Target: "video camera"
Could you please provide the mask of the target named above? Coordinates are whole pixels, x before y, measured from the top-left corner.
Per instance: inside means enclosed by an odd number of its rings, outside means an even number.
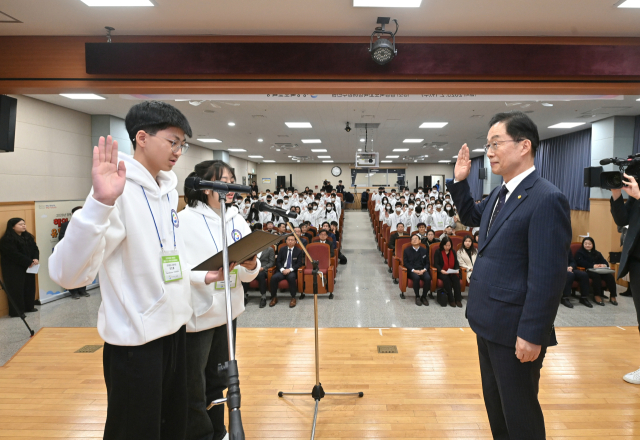
[[[600,188],[605,189],[621,189],[623,186],[624,173],[635,178],[637,181],[640,180],[640,154],[627,156],[629,157],[625,159],[617,158],[604,159],[600,161],[600,165],[606,165],[613,164],[619,166],[619,171],[614,171],[602,172],[600,175]]]

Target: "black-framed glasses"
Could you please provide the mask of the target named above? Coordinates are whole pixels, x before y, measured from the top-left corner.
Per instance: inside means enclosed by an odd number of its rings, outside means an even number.
[[[186,141],[182,143],[178,143],[178,141],[169,139],[161,136],[157,136],[156,134],[147,133],[151,136],[158,137],[162,139],[166,140],[171,143],[171,150],[173,153],[177,153],[181,150],[182,150],[182,154],[186,154],[189,148],[189,144]]]
[[[510,139],[512,140],[494,140],[494,141],[484,145],[483,147],[486,154],[490,150],[494,152],[499,148],[500,144],[508,142],[513,142],[517,143],[522,141],[523,139],[516,140]]]

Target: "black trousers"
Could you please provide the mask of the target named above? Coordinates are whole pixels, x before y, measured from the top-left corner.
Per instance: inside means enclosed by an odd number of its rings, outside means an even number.
[[[9,309],[9,315],[16,318],[26,311],[30,311],[34,309],[35,299],[36,282],[35,274],[26,274],[22,269],[12,265],[5,265],[3,268],[3,277],[8,293],[13,301],[8,301]]]
[[[280,281],[285,279],[288,281],[289,289],[291,297],[295,297],[297,290],[297,271],[292,270],[289,274],[285,276],[280,271],[276,271],[272,276],[271,281],[270,292],[272,298],[277,296],[278,285]]]
[[[637,316],[637,320],[639,324],[639,331],[640,329],[640,260],[634,259],[633,258],[629,260],[629,271],[630,287],[636,311]]]
[[[222,364],[229,360],[228,349],[227,324],[218,327],[194,333],[187,333],[186,337],[187,351],[187,389],[188,397],[187,440],[222,440],[227,433],[224,422],[226,405],[217,405],[207,411],[206,407],[214,400],[222,398],[223,392],[227,387],[226,377],[218,375],[218,364]],[[236,331],[236,320],[233,321],[234,343]]]
[[[448,297],[449,302],[458,301],[462,300],[461,290],[459,274],[443,274],[438,271],[437,278],[443,281],[443,287]]]
[[[610,297],[616,297],[617,295],[616,283],[613,274],[599,274],[589,271],[587,271],[589,277],[592,281],[592,285],[594,296],[602,296],[602,281],[604,281],[610,293]]]
[[[86,287],[87,286],[75,289],[69,289],[69,292],[73,298],[74,295],[80,296],[82,296],[86,295]]]
[[[432,280],[428,270],[427,270],[421,275],[414,272],[409,271],[407,272],[408,276],[413,282],[413,289],[416,297],[420,296],[419,295],[420,285],[420,280],[423,280],[424,284],[423,291],[423,295],[430,291],[431,280]]]
[[[259,288],[262,296],[266,296],[267,286],[267,270],[260,270],[256,278],[259,284]],[[242,283],[245,295],[248,291],[250,283]]]
[[[515,347],[509,347],[491,342],[477,335],[477,341],[484,399],[492,433],[495,440],[545,440],[545,434],[544,417],[538,399],[540,372],[546,351],[544,345],[539,356],[534,362],[521,363],[515,355]]]
[[[580,288],[581,297],[586,298],[588,297],[590,290],[589,280],[589,276],[585,271],[575,270],[571,272],[567,271],[567,276],[563,297],[567,297],[571,296],[572,289],[572,285],[574,281],[578,281]]]
[[[187,422],[186,332],[184,325],[175,333],[139,346],[118,346],[105,343],[103,357],[104,374],[108,398],[107,416],[104,434],[105,440],[135,440],[139,439],[152,440],[172,440],[185,439]]]

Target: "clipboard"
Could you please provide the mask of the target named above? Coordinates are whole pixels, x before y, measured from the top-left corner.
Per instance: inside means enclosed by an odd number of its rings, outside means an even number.
[[[262,231],[255,231],[228,246],[229,262],[236,262],[240,263],[250,258],[270,246],[284,240],[293,234],[276,235]],[[216,271],[223,267],[223,252],[221,251],[198,265],[191,270],[195,271]]]

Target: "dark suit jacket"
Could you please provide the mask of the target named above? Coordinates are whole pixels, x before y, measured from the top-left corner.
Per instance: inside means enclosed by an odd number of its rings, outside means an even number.
[[[629,269],[628,264],[630,255],[639,256],[638,248],[640,237],[640,202],[631,196],[626,203],[622,196],[615,201],[611,197],[611,212],[614,220],[618,226],[624,226],[629,225],[624,241],[618,274],[618,278],[622,278],[628,273]]]
[[[404,231],[401,237],[398,232],[393,232],[395,233],[391,234],[388,246],[391,249],[395,249],[395,244],[398,238],[406,238],[410,237],[410,234]]]
[[[430,264],[429,259],[429,255],[428,250],[420,246],[417,251],[411,246],[409,246],[404,250],[403,259],[404,267],[406,267],[409,274],[413,269],[418,270],[426,269],[429,270]]]
[[[304,258],[302,250],[294,246],[292,254],[292,268],[295,273],[304,263]],[[279,250],[276,263],[276,267],[278,271],[285,267],[287,258],[288,251],[289,247],[285,246]]]
[[[566,267],[572,267],[574,271],[575,270],[577,269],[577,265],[572,253],[570,249],[569,251],[568,256],[568,266]]]
[[[466,180],[458,183],[449,182],[448,186],[463,224],[474,227],[480,226],[478,255],[471,278],[467,309],[467,316],[471,327],[476,334],[490,341],[514,348],[517,337],[537,345],[556,345],[556,340],[553,326],[566,280],[567,256],[572,236],[569,204],[565,196],[553,185],[534,171],[523,180],[510,196],[487,235],[491,215],[497,200],[500,187],[495,188],[482,202],[476,204],[470,194],[469,184]]]
[[[344,185],[337,185],[336,190],[337,193],[344,193],[344,187],[345,189]]]
[[[444,269],[444,261],[442,256],[442,252],[438,249],[437,249],[434,254],[434,268],[435,266],[439,275],[440,271]],[[457,258],[457,253],[451,249],[449,253],[453,253],[454,259],[454,265],[453,269],[460,269],[459,262]]]

